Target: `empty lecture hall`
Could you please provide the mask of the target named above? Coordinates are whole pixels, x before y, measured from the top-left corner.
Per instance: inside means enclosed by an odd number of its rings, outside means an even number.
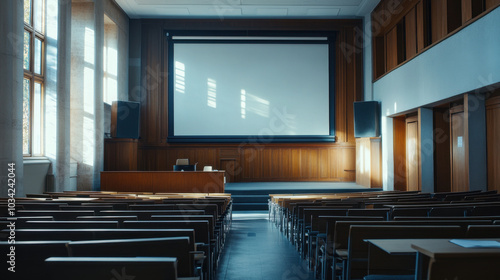
[[[27,280],[500,280],[500,0],[1,0],[0,13],[0,279]]]

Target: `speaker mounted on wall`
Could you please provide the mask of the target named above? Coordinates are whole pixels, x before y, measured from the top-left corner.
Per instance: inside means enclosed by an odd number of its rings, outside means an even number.
[[[354,102],[354,135],[356,138],[369,137],[380,137],[380,103],[377,101],[360,101],[358,102]]]
[[[139,139],[139,134],[140,104],[139,102],[125,101],[113,101],[111,111],[111,136],[114,138],[126,138]]]

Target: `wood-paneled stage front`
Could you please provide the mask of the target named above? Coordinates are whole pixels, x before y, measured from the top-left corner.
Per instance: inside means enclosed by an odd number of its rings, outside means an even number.
[[[224,188],[225,182],[224,177],[225,171],[188,171],[184,172],[164,171],[105,171],[101,173],[101,191],[108,191],[133,192],[176,193],[224,193]]]

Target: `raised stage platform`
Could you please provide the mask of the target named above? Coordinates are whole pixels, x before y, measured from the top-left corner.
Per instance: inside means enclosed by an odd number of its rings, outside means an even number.
[[[316,193],[338,193],[357,192],[380,191],[383,189],[379,188],[369,188],[358,185],[353,182],[240,182],[236,183],[226,183],[225,188],[225,193],[231,193],[231,197],[233,198],[233,210],[268,210],[268,204],[269,194],[293,194]]]

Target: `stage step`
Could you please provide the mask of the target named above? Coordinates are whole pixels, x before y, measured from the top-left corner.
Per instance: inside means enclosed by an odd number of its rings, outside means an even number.
[[[232,209],[235,211],[239,211],[258,210],[268,210],[268,203],[233,203]]]
[[[232,194],[231,196],[233,200],[233,209],[236,210],[268,210],[268,205],[269,195],[259,195],[237,194]]]
[[[240,194],[234,195],[232,194],[231,196],[233,200],[234,203],[267,203],[270,197],[269,195],[248,195]]]

